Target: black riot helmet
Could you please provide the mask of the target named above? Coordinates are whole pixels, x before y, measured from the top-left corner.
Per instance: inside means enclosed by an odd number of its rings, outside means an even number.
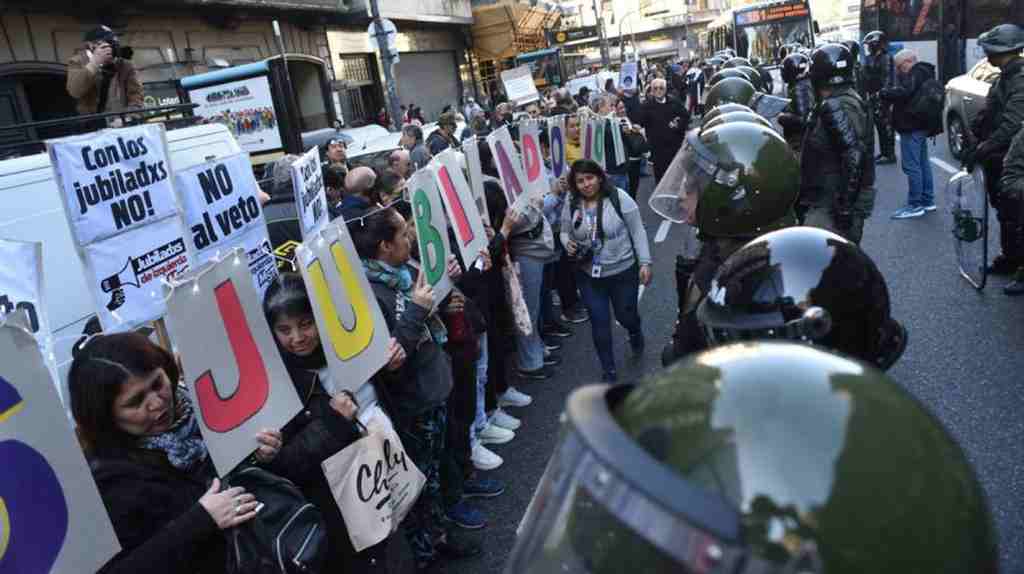
[[[852,54],[848,48],[841,44],[829,43],[816,48],[811,54],[810,76],[814,87],[818,89],[830,86],[840,86],[853,82],[855,61]]]
[[[712,75],[707,84],[708,88],[712,87],[725,78],[738,78],[750,81],[749,80],[746,74],[738,68],[723,68]]]
[[[753,84],[747,79],[735,77],[729,77],[721,80],[709,89],[705,97],[705,105],[708,107],[715,107],[728,102],[738,103],[746,105],[750,103],[757,91]]]
[[[1024,49],[1024,29],[1014,24],[1001,24],[980,35],[978,39],[978,44],[983,50],[987,56],[991,56],[1009,53],[1016,53]]]
[[[755,87],[759,91],[763,91],[763,81],[760,72],[751,66],[737,66],[735,69],[740,71],[745,74],[747,78]]]
[[[634,386],[586,385],[568,397],[558,443],[538,487],[505,570],[509,574],[621,574],[627,572],[697,574],[883,574],[909,572],[947,572],[996,573],[998,561],[996,535],[990,508],[976,474],[962,449],[938,420],[900,385],[870,366],[814,348],[784,342],[735,344],[703,352]]]
[[[742,57],[732,57],[722,66],[725,68],[731,68],[743,66],[749,66],[751,65],[750,61],[746,58]]]
[[[717,270],[708,295],[698,309],[698,316],[710,340],[720,344],[742,340],[787,339],[835,350],[887,370],[903,354],[907,340],[906,330],[891,316],[890,299],[885,279],[870,258],[852,242],[826,230],[806,227],[792,227],[763,235],[733,253]]]
[[[781,68],[781,75],[784,82],[788,84],[793,84],[807,75],[810,69],[810,58],[803,54],[795,52],[783,58]]]
[[[853,56],[855,61],[859,61],[861,53],[861,47],[860,43],[855,40],[846,40],[841,43],[848,48]]]
[[[862,42],[872,53],[877,52],[878,48],[883,48],[887,45],[888,39],[884,31],[876,30],[865,35]]]

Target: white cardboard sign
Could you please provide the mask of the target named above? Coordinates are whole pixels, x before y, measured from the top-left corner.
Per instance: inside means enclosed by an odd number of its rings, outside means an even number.
[[[296,249],[297,262],[307,288],[332,380],[338,387],[334,391],[348,390],[354,393],[388,362],[389,330],[346,226],[333,223],[324,228],[323,241],[316,240],[304,243]]]
[[[527,193],[541,198],[548,190],[547,175],[540,143],[540,132],[541,126],[538,121],[526,120],[519,123],[520,147],[522,153],[523,171],[526,178]]]
[[[502,71],[500,75],[509,101],[515,105],[520,105],[539,100],[540,96],[535,84],[532,72],[530,66],[525,64],[516,68]]]
[[[516,150],[507,126],[503,126],[487,136],[487,141],[492,153],[495,164],[499,172],[503,188],[509,205],[516,205],[518,198],[526,194],[526,177],[523,169],[523,165]]]
[[[295,203],[299,218],[301,232],[304,239],[314,235],[326,225],[329,219],[328,207],[319,156],[318,147],[316,145],[291,166],[293,186],[295,194]]]
[[[465,155],[470,186],[472,192],[479,212],[484,219],[489,224],[491,220],[487,205],[484,185],[484,181],[478,146],[481,140],[476,136],[472,136],[463,144],[462,149]]]
[[[605,126],[607,120],[599,116],[594,116],[589,119],[587,125],[587,137],[591,139],[591,153],[590,158],[601,166],[603,170],[606,166]]]
[[[551,153],[551,163],[553,176],[557,178],[568,173],[570,166],[567,165],[566,144],[566,126],[565,115],[560,115],[548,119],[549,140]]]
[[[244,261],[245,255],[240,248],[219,261],[209,263],[171,283],[166,320],[181,357],[184,378],[195,406],[203,436],[216,469],[221,476],[225,475],[257,449],[255,435],[262,429],[281,429],[302,407],[279,353]]]
[[[431,170],[424,169],[418,171],[410,178],[408,185],[419,250],[421,273],[425,273],[426,280],[433,288],[435,306],[441,303],[452,289],[453,284],[447,272],[448,257],[451,252],[441,197]]]
[[[430,165],[435,177],[447,215],[455,234],[463,263],[468,269],[479,256],[480,250],[487,247],[488,241],[481,216],[478,210],[468,183],[463,174],[454,150],[449,149],[434,157]]]
[[[22,309],[27,314],[30,329],[39,342],[42,348],[46,348],[46,339],[52,333],[45,307],[42,303],[43,291],[42,243],[0,239],[0,317]]]
[[[34,337],[12,321],[13,316],[0,326],[0,462],[0,572],[67,574],[96,571],[120,551],[120,546],[73,430],[67,420]]]
[[[624,62],[621,68],[619,78],[619,87],[625,90],[631,90],[636,89],[637,83],[637,62],[635,61]]]

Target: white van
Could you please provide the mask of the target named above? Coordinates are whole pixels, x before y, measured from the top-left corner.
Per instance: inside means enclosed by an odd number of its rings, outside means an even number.
[[[43,270],[45,286],[45,303],[55,342],[54,348],[62,389],[66,389],[66,375],[70,365],[70,351],[85,322],[94,314],[93,303],[85,281],[85,273],[74,246],[48,155],[42,154],[0,161],[0,231],[0,238],[43,242]],[[209,160],[241,152],[241,148],[225,126],[217,123],[171,130],[166,133],[173,169],[184,169]]]

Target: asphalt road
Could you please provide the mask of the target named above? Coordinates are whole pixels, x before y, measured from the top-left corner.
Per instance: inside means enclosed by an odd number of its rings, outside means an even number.
[[[916,220],[894,221],[888,216],[906,201],[906,179],[898,165],[878,166],[878,202],[865,230],[863,248],[871,255],[887,278],[895,316],[909,329],[909,348],[889,374],[927,405],[944,422],[963,447],[980,475],[991,505],[1000,538],[1001,572],[1024,572],[1024,383],[1024,353],[1020,352],[1024,334],[1024,298],[1012,299],[1001,294],[1004,278],[990,278],[988,287],[980,294],[957,274],[944,187],[957,164],[947,153],[942,136],[930,150],[939,210]],[[535,399],[531,407],[509,410],[525,423],[511,443],[492,447],[506,460],[504,466],[487,474],[507,482],[507,491],[500,497],[478,503],[490,519],[487,529],[466,534],[484,544],[483,556],[449,565],[450,573],[500,573],[515,542],[515,533],[558,437],[558,419],[568,394],[576,388],[599,380],[600,371],[590,338],[589,323],[575,326],[575,337],[564,340],[563,363],[552,380],[520,386]],[[620,379],[630,380],[659,369],[659,350],[671,333],[676,307],[672,270],[678,247],[672,238],[680,236],[678,225],[659,235],[660,220],[646,205],[653,179],[644,177],[641,189],[644,217],[651,241],[665,237],[653,245],[655,280],[643,296],[641,310],[648,342],[646,356],[638,363],[627,362],[625,336],[616,340]]]

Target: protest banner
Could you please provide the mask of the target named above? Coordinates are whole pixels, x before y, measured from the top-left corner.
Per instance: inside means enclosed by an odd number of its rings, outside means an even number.
[[[540,122],[532,120],[526,120],[519,123],[520,147],[522,151],[523,169],[526,179],[527,193],[534,196],[541,197],[548,191],[548,185],[547,176],[540,145]]]
[[[510,133],[507,126],[503,126],[487,136],[487,141],[492,153],[495,164],[498,169],[507,201],[510,206],[515,205],[519,197],[524,195],[526,189],[525,184],[526,180],[522,163],[512,141]]]
[[[552,171],[552,175],[557,178],[567,173],[570,166],[567,166],[565,124],[565,115],[559,115],[548,120],[548,124]]]
[[[303,406],[292,384],[286,384],[290,379],[262,310],[260,299],[249,276],[242,249],[236,249],[220,260],[212,261],[172,281],[164,290],[169,292],[166,322],[177,344],[183,368],[183,377],[193,400],[203,436],[216,470],[223,477],[258,448],[254,437],[261,429],[281,429]]]
[[[523,105],[530,102],[538,101],[540,96],[535,84],[532,72],[529,65],[525,64],[516,68],[502,71],[500,75],[507,96],[510,103],[517,106]]]
[[[583,87],[587,87],[590,93],[595,93],[599,91],[601,87],[599,83],[599,79],[597,75],[589,75],[583,77],[571,79],[568,83],[567,87],[572,95],[576,96]]]
[[[610,131],[612,139],[614,154],[614,158],[610,158],[611,165],[620,165],[628,160],[625,149],[623,134],[623,124],[628,123],[628,119],[624,118],[610,118],[609,123]]]
[[[591,159],[600,165],[603,170],[606,166],[605,129],[606,119],[599,116],[592,116],[588,122],[588,126],[589,130],[592,134],[591,155]]]
[[[594,136],[593,125],[590,120],[586,115],[580,115],[580,128],[582,131],[582,139],[583,143],[582,156],[584,159],[593,160]]]
[[[435,306],[441,302],[452,289],[453,284],[447,272],[447,261],[451,251],[448,239],[446,222],[441,199],[433,174],[429,170],[423,169],[413,174],[408,183],[420,257],[421,273],[425,274],[426,281],[432,286]]]
[[[0,572],[74,574],[96,571],[120,551],[120,546],[73,429],[67,421],[36,341],[27,329],[29,321],[22,311],[0,321],[0,459],[3,469],[0,473]]]
[[[65,211],[73,236],[80,246],[177,214],[170,163],[162,124],[146,124],[128,128],[108,130],[48,141],[47,146],[54,172],[61,189]]]
[[[43,349],[47,348],[46,340],[52,333],[45,308],[42,303],[43,291],[42,243],[0,239],[0,317],[22,309],[28,317],[30,329]]]
[[[487,205],[482,169],[480,161],[479,148],[480,139],[476,136],[472,136],[462,146],[463,151],[466,161],[470,187],[479,212],[488,225],[491,221]]]
[[[299,215],[300,229],[304,240],[316,233],[325,226],[329,219],[328,207],[319,156],[318,147],[316,145],[291,166],[292,180],[294,189],[296,210]]]
[[[283,148],[280,124],[276,114],[269,76],[259,75],[247,79],[201,87],[187,90],[189,101],[198,104],[195,115],[224,125],[228,128],[244,151],[255,154]]]
[[[311,303],[334,388],[327,391],[334,393],[344,390],[355,392],[388,362],[390,333],[345,224],[329,223],[321,234],[325,241],[314,240],[301,244],[296,250],[297,261],[309,293]]]
[[[188,262],[164,130],[160,123],[121,128],[48,141],[47,146],[56,180],[60,185],[62,201],[73,239],[86,270],[88,284],[102,327],[109,332],[128,330],[164,315],[165,305],[156,284],[184,270]]]
[[[622,64],[619,76],[619,87],[625,90],[631,90],[636,88],[637,72],[637,61],[630,61]]]
[[[178,194],[185,226],[189,231],[185,244],[192,264],[197,266],[237,247],[243,247],[246,251],[256,289],[261,296],[278,275],[258,194],[259,190],[248,155],[241,153],[206,162],[175,173],[175,187]]]
[[[483,225],[483,221],[477,209],[472,193],[461,169],[455,151],[450,149],[436,155],[430,165],[438,185],[446,212],[454,230],[463,264],[468,268],[478,259],[480,250],[486,249],[489,242]]]

